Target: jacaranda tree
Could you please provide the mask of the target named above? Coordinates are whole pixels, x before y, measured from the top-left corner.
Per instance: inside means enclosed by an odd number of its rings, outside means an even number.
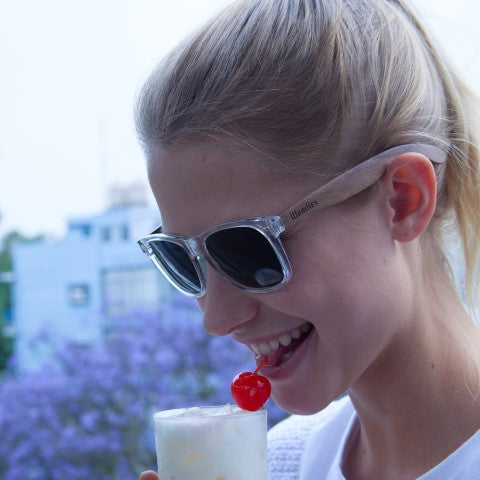
[[[27,376],[3,381],[0,385],[0,478],[4,480],[94,480],[119,480],[136,479],[141,471],[155,466],[152,415],[155,410],[186,406],[223,404],[231,401],[229,386],[234,375],[240,371],[254,368],[254,363],[245,348],[229,339],[208,336],[203,330],[200,315],[192,302],[175,295],[159,312],[141,312],[112,322],[101,345],[89,346],[69,344],[58,354],[58,363]],[[267,405],[271,425],[285,414],[271,402]]]

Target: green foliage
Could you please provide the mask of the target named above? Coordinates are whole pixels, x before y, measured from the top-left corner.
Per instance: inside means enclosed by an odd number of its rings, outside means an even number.
[[[7,236],[2,243],[2,248],[0,251],[0,272],[10,272],[12,269],[12,262],[10,250],[12,245],[11,241]],[[4,321],[3,314],[3,310],[11,308],[10,285],[6,283],[0,282],[0,322]],[[0,333],[1,335],[1,328]]]
[[[14,341],[12,337],[6,336],[3,335],[3,329],[0,325],[0,373],[5,370],[8,364],[9,359],[13,352]]]
[[[9,336],[5,334],[5,326],[8,322],[7,316],[11,310],[12,306],[11,297],[11,285],[7,282],[0,282],[0,373],[5,370],[9,359],[13,352],[14,340]],[[0,249],[0,274],[3,272],[10,272],[13,270],[12,257],[12,248],[15,243],[21,243],[41,241],[44,237],[40,235],[32,237],[28,237],[16,231],[12,231],[5,235],[1,242]]]

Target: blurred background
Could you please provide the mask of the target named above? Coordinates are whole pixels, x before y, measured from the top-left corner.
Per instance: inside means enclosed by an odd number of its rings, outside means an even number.
[[[224,403],[230,401],[229,384],[235,374],[254,365],[249,354],[227,339],[208,338],[201,329],[201,318],[193,302],[179,297],[152,267],[135,244],[137,239],[158,225],[160,218],[148,189],[144,161],[135,137],[132,112],[136,92],[157,61],[186,35],[227,4],[230,0],[21,0],[14,2],[0,0],[0,387],[0,479],[135,479],[142,470],[155,467],[151,412],[175,406]],[[412,0],[433,35],[473,89],[480,95],[480,3],[475,0]],[[271,426],[285,415],[271,401],[268,405]],[[462,268],[454,245],[452,249],[461,290]]]

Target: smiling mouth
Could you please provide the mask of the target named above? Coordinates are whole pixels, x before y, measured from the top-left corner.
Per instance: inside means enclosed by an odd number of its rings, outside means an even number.
[[[306,323],[268,342],[264,342],[259,344],[253,344],[249,345],[255,356],[257,363],[258,364],[266,359],[267,360],[263,367],[273,367],[278,366],[290,358],[297,347],[301,344],[311,331],[313,327],[311,323]]]

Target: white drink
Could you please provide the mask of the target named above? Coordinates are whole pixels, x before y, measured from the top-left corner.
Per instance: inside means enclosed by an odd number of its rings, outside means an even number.
[[[156,449],[160,480],[267,480],[266,435],[267,429],[265,408],[255,412],[249,412],[228,405],[223,407],[196,407],[189,409],[177,409],[154,413],[154,422]]]

